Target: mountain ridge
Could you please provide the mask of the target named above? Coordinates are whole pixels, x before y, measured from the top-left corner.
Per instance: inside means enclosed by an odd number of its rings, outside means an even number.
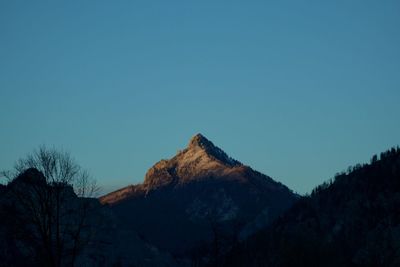
[[[121,222],[121,227],[137,229],[138,233],[151,243],[162,249],[170,252],[174,255],[183,255],[187,256],[203,244],[205,250],[209,250],[208,245],[215,234],[215,225],[217,225],[231,241],[237,238],[244,226],[248,226],[241,238],[249,235],[260,226],[254,227],[251,223],[260,213],[264,213],[262,225],[268,224],[290,206],[297,199],[297,195],[284,185],[230,157],[222,150],[201,134],[197,134],[190,139],[188,146],[169,159],[160,160],[147,171],[143,183],[125,187],[101,197],[101,203],[110,206]]]

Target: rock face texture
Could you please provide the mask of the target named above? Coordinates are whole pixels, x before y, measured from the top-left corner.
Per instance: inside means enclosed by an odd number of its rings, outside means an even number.
[[[240,235],[247,235],[251,233],[251,222],[262,213],[264,218],[262,223],[267,224],[289,207],[298,198],[287,187],[231,158],[223,151],[202,135],[197,133],[190,141],[188,147],[169,160],[161,160],[149,169],[142,184],[129,186],[111,193],[100,198],[101,203],[108,204],[126,229],[135,229],[141,237],[160,248],[176,255],[186,255],[195,253],[212,242],[223,242],[222,239],[234,239],[239,237],[239,234],[244,228],[246,232]],[[219,238],[222,236],[230,238]]]

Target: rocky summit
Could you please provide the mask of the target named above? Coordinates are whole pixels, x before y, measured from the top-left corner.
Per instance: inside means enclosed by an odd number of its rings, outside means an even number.
[[[215,242],[216,234],[226,236],[227,243],[231,242],[241,236],[246,236],[257,230],[255,225],[265,226],[289,207],[298,197],[284,185],[230,157],[200,133],[191,138],[187,147],[168,160],[161,160],[148,170],[143,183],[126,187],[101,197],[100,201],[104,204],[109,204],[120,221],[122,227],[136,229],[141,236],[155,245],[176,255],[196,255],[206,247],[211,242]],[[228,247],[229,243],[220,247]]]

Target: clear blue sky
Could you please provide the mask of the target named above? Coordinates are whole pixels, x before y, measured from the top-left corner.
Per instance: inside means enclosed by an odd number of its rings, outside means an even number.
[[[142,180],[147,169],[160,159],[169,157],[185,146],[192,135],[201,132],[230,155],[302,193],[309,192],[313,187],[354,163],[369,161],[370,156],[400,143],[400,1],[148,1],[19,1],[3,0],[0,6],[0,169],[10,169],[15,160],[43,144],[68,150],[96,178],[106,191]]]

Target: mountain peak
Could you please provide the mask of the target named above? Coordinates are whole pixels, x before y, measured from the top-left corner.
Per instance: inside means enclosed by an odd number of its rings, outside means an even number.
[[[209,140],[203,135],[200,133],[198,133],[190,139],[190,141],[187,150],[190,151],[199,149],[203,150],[205,154],[206,154],[212,158],[221,162],[222,163],[230,166],[241,165],[240,162],[237,161],[228,156],[223,150],[216,146]]]
[[[240,162],[235,160],[230,157],[221,149],[216,146],[209,140],[200,133],[192,137],[190,140],[187,148],[178,152],[173,158],[159,161],[154,166],[150,168],[146,174],[144,184],[150,188],[154,188],[176,182],[182,183],[186,181],[190,181],[199,179],[219,176],[223,173],[229,173],[233,172],[233,168],[243,166]]]
[[[232,158],[203,135],[200,132],[191,138],[187,147],[183,150],[179,150],[177,154],[169,159],[162,159],[151,167],[147,172],[142,184],[127,187],[112,193],[102,198],[102,203],[116,203],[131,196],[138,196],[142,194],[146,195],[150,192],[155,192],[164,188],[187,186],[203,181],[219,183],[236,183],[259,186],[265,190],[279,190],[277,191],[288,190],[280,184],[275,182],[271,178],[251,169],[251,168]]]
[[[210,146],[214,146],[211,141],[208,140],[205,136],[200,133],[199,133],[195,135],[190,139],[188,147],[190,148],[193,147],[197,146],[200,147]]]

